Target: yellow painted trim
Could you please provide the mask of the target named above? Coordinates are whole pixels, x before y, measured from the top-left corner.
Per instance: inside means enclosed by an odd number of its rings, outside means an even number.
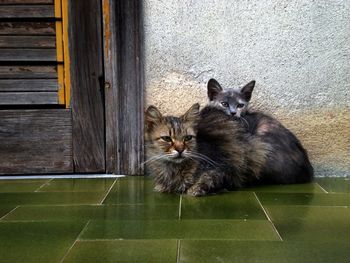
[[[110,58],[109,51],[111,37],[110,28],[110,0],[102,0],[103,16],[104,37],[104,48],[105,56],[108,60]],[[109,61],[108,62],[109,64]]]
[[[58,97],[59,103],[60,105],[64,105],[66,104],[65,91],[64,74],[64,65],[62,64],[58,64],[57,66],[58,84],[59,85],[58,92]]]
[[[61,18],[62,16],[61,0],[56,0],[54,1],[55,13],[55,18]]]
[[[68,13],[68,1],[70,0],[61,0],[62,8],[62,19],[63,39],[63,43],[64,65],[64,78],[65,94],[65,98],[66,108],[70,108],[71,90],[70,66],[69,46],[68,37],[69,23],[68,18],[69,20]]]
[[[61,21],[57,21],[55,22],[56,34],[56,46],[57,62],[63,62],[64,60],[63,42],[63,34],[62,23]]]

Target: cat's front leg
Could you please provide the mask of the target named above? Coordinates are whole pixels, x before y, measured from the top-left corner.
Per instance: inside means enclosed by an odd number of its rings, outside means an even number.
[[[198,179],[194,185],[188,189],[187,193],[188,195],[197,196],[201,196],[221,190],[222,187],[223,189],[223,176],[216,170],[210,170],[201,173]]]

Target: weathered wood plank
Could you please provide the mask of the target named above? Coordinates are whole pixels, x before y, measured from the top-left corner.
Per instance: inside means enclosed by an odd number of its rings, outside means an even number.
[[[16,65],[18,66],[0,66],[0,79],[57,79],[57,67],[55,66],[20,66]]]
[[[143,172],[141,164],[144,157],[143,150],[144,146],[143,117],[143,86],[142,53],[142,1],[132,0],[123,0],[119,1],[107,0],[103,0],[105,16],[104,22],[105,50],[105,79],[108,84],[105,91],[106,119],[106,162],[107,172],[112,172],[131,175],[140,174]]]
[[[54,49],[0,49],[0,62],[3,61],[25,61],[23,62],[31,61],[52,62],[56,62],[56,50]]]
[[[55,48],[56,44],[56,37],[52,36],[0,36],[0,48]]]
[[[54,105],[58,104],[58,97],[57,92],[0,92],[0,105]]]
[[[58,109],[46,110],[43,109],[39,110],[4,110],[0,111],[0,174],[12,174],[69,173],[73,172],[72,155],[72,139],[71,114],[70,110],[64,109]]]
[[[0,5],[0,18],[54,18],[54,5]]]
[[[84,1],[70,1],[69,12],[69,22],[70,26],[69,37],[69,50],[70,58],[72,98],[73,134],[73,155],[75,172],[105,172],[104,112],[103,89],[101,90],[100,80],[103,76],[102,53],[101,18],[101,2],[98,0],[86,0]]]
[[[21,80],[15,79],[0,79],[0,92],[5,92],[26,91],[46,91],[57,92],[58,90],[58,83],[57,79],[19,79]]]
[[[54,0],[0,0],[0,5],[15,4],[53,4],[54,2]]]
[[[0,22],[0,35],[49,35],[54,36],[55,34],[55,23],[53,22],[43,22],[45,21],[37,22],[29,22],[25,21],[27,22]]]
[[[117,44],[116,17],[115,13],[116,7],[116,2],[109,0],[102,0],[103,10],[103,26],[104,48],[104,58],[105,80],[105,115],[106,137],[106,173],[124,174],[120,168],[120,160],[118,150],[119,129],[120,130],[118,119],[119,110],[118,99],[118,77]]]

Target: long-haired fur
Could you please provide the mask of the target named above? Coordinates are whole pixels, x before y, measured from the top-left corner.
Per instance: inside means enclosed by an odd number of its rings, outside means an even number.
[[[199,113],[199,105],[195,104],[182,116],[178,117],[170,116],[163,116],[153,105],[146,110],[146,151],[148,158],[148,165],[149,173],[154,176],[156,191],[186,193],[197,196],[226,189],[230,190],[250,184],[258,180],[266,161],[269,150],[268,145],[251,136],[236,122],[215,107],[207,106]],[[178,138],[185,138],[191,135],[195,140],[184,141],[182,146]],[[173,149],[176,145],[182,149],[182,159],[178,158],[179,152]]]

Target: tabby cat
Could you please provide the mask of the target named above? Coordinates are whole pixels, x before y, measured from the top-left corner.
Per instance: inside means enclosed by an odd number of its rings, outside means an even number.
[[[250,184],[256,181],[265,165],[270,147],[259,139],[249,135],[240,124],[215,107],[209,105],[199,112],[199,104],[194,104],[185,114],[179,117],[169,116],[163,116],[155,106],[149,106],[145,113],[145,132],[147,163],[147,172],[153,176],[155,181],[155,190],[162,192],[186,193],[195,196],[199,196],[225,189],[230,190]]]
[[[250,101],[255,84],[255,80],[250,82],[241,88],[229,88],[223,89],[219,83],[214,79],[210,79],[207,86],[208,94],[210,105],[224,112],[227,116],[231,116],[231,120],[236,120],[237,124],[246,129],[246,132],[259,139],[268,145],[271,150],[267,156],[267,160],[261,174],[260,179],[260,183],[273,183],[282,184],[310,182],[313,178],[313,168],[310,162],[306,151],[293,133],[285,127],[276,119],[261,112],[252,112],[247,109]]]

